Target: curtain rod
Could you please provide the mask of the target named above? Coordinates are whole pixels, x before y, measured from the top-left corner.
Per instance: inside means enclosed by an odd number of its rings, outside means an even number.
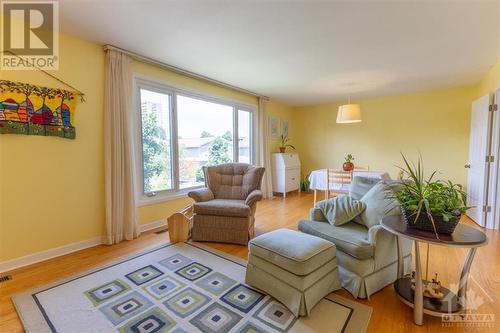
[[[269,101],[270,99],[269,97],[238,87],[229,84],[198,74],[192,72],[148,57],[111,45],[107,44],[103,46],[105,51],[110,50],[114,50],[125,54],[136,60],[160,67],[186,76],[200,80],[222,87],[257,97],[263,98],[264,100]]]

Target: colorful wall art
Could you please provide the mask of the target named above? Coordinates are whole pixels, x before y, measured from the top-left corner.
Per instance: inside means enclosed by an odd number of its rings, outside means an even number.
[[[0,134],[20,134],[31,135],[54,136],[71,139],[75,139],[75,128],[73,124],[77,93],[68,90],[48,88],[24,83],[0,80]]]

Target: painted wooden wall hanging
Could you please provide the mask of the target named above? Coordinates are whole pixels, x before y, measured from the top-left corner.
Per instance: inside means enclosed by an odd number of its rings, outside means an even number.
[[[75,128],[73,124],[77,93],[68,90],[48,88],[29,84],[4,80],[0,80],[0,134],[17,134],[51,136],[56,136],[71,139],[75,139]]]

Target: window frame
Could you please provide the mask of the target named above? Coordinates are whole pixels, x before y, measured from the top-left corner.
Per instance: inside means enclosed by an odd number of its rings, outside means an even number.
[[[256,159],[255,151],[254,147],[255,147],[254,137],[255,139],[255,129],[254,127],[256,111],[250,109],[242,107],[233,107],[234,117],[233,115],[234,123],[233,128],[237,129],[233,133],[234,139],[233,137],[233,142],[235,142],[235,147],[233,147],[233,153],[234,157],[233,160],[239,161],[239,122],[238,124],[239,118],[239,111],[248,112],[250,113],[250,129],[249,133],[250,137],[249,139],[250,149],[250,154],[249,158],[250,158],[249,164],[253,164]]]
[[[132,126],[133,132],[133,140],[135,175],[134,187],[136,192],[136,202],[138,206],[143,206],[186,197],[188,192],[194,189],[203,187],[203,185],[180,189],[179,184],[178,128],[177,94],[187,97],[196,99],[207,102],[215,103],[232,107],[233,111],[233,161],[238,161],[239,153],[238,111],[250,112],[250,164],[255,163],[257,154],[256,149],[256,116],[257,106],[252,104],[207,93],[168,82],[154,79],[137,73],[133,77],[134,81],[133,90],[133,122]],[[142,118],[140,90],[144,89],[160,93],[169,95],[170,105],[169,115],[170,119],[170,134],[171,150],[172,172],[172,189],[155,192],[153,196],[144,193],[143,145],[142,147]]]

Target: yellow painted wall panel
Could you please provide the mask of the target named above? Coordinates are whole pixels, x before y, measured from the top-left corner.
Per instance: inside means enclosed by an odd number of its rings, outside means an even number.
[[[268,116],[278,118],[281,120],[289,120],[289,132],[290,144],[295,145],[296,141],[294,137],[296,130],[296,126],[294,121],[295,113],[293,108],[289,106],[279,102],[271,101],[267,104]],[[272,153],[279,152],[280,140],[274,139],[271,138],[269,144],[269,151]],[[294,151],[288,148],[287,151]]]
[[[134,61],[133,68],[134,72],[152,79],[175,84],[185,88],[196,90],[205,93],[236,100],[255,105],[257,104],[257,98],[253,96],[218,86],[202,81],[175,73],[156,66],[136,61]]]
[[[356,164],[370,165],[371,169],[387,171],[394,177],[398,171],[395,165],[401,165],[400,152],[404,152],[409,158],[415,159],[420,151],[424,159],[428,171],[436,169],[443,173],[443,177],[464,184],[466,179],[466,171],[463,167],[467,160],[471,102],[476,92],[476,87],[464,87],[460,88],[369,99],[356,101],[361,106],[363,122],[355,124],[336,124],[336,117],[338,104],[334,104],[297,108],[295,115],[295,123],[300,124],[298,131],[297,140],[298,149],[301,153],[304,172],[327,167],[341,167],[345,155],[349,153],[354,155]]]
[[[60,59],[59,70],[52,73],[86,93],[86,102],[81,104],[78,100],[75,116],[76,140],[71,140],[54,137],[14,135],[0,135],[0,162],[1,166],[0,183],[1,203],[0,220],[0,261],[18,257],[67,244],[89,239],[103,234],[105,217],[104,204],[104,157],[103,124],[104,60],[104,54],[101,46],[61,34],[60,39]],[[38,71],[1,71],[0,79],[31,83],[43,86],[67,88],[55,80]]]
[[[174,213],[179,211],[183,208],[191,204],[193,200],[187,197],[150,205],[138,207],[138,219],[140,224],[144,224],[156,221],[162,220],[166,220],[166,218]]]

